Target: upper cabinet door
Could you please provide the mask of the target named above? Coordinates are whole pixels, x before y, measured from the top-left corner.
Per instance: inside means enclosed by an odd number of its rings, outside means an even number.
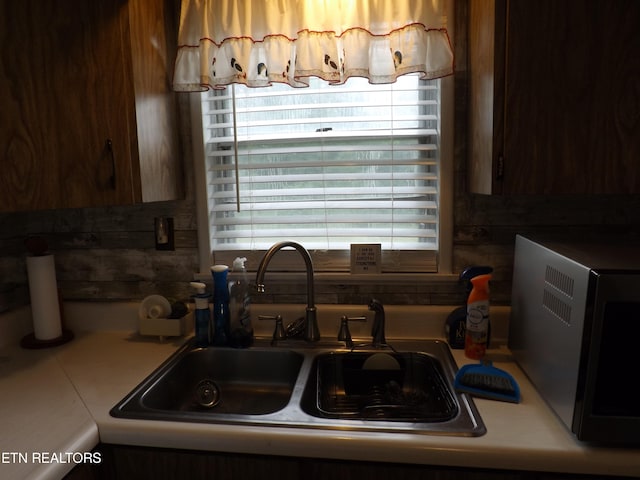
[[[128,204],[143,201],[142,177],[144,154],[139,144],[134,63],[137,57],[131,39],[136,26],[131,24],[130,6],[139,2],[66,0],[62,2],[27,1],[0,3],[0,103],[3,107],[0,113],[0,211],[32,210]],[[158,119],[171,117],[164,131],[171,140],[176,137],[174,104],[172,110],[157,112]],[[172,140],[167,156],[172,165],[179,163]],[[156,97],[172,98],[166,80],[162,92],[156,92]],[[165,64],[162,69],[147,74],[168,78]],[[165,199],[179,198],[180,190],[175,188]],[[164,29],[155,35],[165,40]],[[181,182],[177,173],[172,182]],[[162,17],[159,22],[161,28],[165,27]],[[165,42],[159,45],[166,51]]]
[[[474,0],[470,2],[470,31],[469,40],[471,97],[470,120],[470,190],[477,193],[537,194],[640,193],[640,62],[640,35],[636,32],[640,21],[640,2],[629,0],[606,2],[595,0],[534,1]]]

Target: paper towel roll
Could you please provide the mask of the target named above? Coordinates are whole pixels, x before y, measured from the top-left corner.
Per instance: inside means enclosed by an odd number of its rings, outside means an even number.
[[[51,340],[62,336],[62,330],[54,259],[54,255],[27,256],[27,266],[31,303],[32,315],[34,327],[34,335],[37,340]]]

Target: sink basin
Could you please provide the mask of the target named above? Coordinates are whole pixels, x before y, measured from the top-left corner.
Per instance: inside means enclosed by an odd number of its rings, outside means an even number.
[[[320,355],[315,359],[302,401],[302,408],[311,415],[320,417],[346,419],[424,422],[445,422],[455,418],[459,409],[453,393],[448,385],[440,362],[430,355],[416,352],[390,353],[352,352],[334,353]],[[381,357],[384,364],[373,365],[370,360]]]
[[[190,416],[196,420],[202,415],[264,415],[281,410],[289,403],[304,357],[295,351],[256,349],[241,350],[226,348],[200,348],[190,347],[182,350],[144,382],[120,405],[111,412],[115,416],[138,418],[142,416],[160,418],[176,415],[178,419],[188,420]]]
[[[160,410],[191,411],[204,411],[213,410],[217,413],[258,415],[270,413],[280,410],[288,403],[303,359],[301,355],[291,351],[245,350],[200,348],[188,352],[165,373],[141,398],[141,403],[148,408]]]
[[[340,344],[306,345],[291,344],[291,348],[269,346],[269,339],[256,339],[254,346],[245,350],[215,347],[197,348],[189,341],[110,411],[113,417],[134,419],[282,427],[412,433],[461,436],[478,436],[486,433],[486,429],[472,400],[466,395],[455,392],[452,386],[457,367],[447,344],[437,340],[398,341],[393,343],[396,351],[371,349],[345,350]],[[374,354],[391,356],[391,366],[370,365],[368,361]]]

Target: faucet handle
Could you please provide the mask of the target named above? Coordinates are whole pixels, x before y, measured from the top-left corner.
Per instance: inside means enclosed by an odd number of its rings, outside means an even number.
[[[353,348],[354,345],[352,339],[349,329],[348,324],[349,321],[354,321],[365,322],[367,318],[363,316],[355,317],[349,317],[345,315],[341,317],[341,323],[340,328],[337,339],[340,341],[344,341],[347,348]]]
[[[271,346],[276,346],[278,342],[287,338],[286,332],[283,325],[283,320],[281,315],[259,315],[257,320],[264,321],[275,320],[275,326],[271,342]]]

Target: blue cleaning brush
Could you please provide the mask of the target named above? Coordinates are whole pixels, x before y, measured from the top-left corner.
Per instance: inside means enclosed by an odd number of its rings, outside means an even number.
[[[474,396],[514,403],[520,403],[520,390],[518,384],[510,374],[503,370],[495,367],[490,362],[483,364],[471,364],[461,367],[454,378],[454,387],[456,391],[470,394]]]

